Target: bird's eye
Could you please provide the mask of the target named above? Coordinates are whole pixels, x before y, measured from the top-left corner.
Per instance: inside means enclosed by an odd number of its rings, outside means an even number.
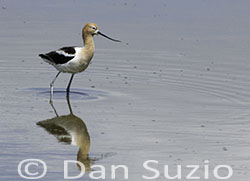
[[[96,27],[94,26],[89,26],[93,29],[96,30]]]

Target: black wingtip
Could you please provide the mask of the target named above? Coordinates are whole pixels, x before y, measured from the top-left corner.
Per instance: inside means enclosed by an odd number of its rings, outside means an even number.
[[[50,59],[47,55],[43,54],[39,54],[39,56],[43,59],[45,59],[50,60]]]
[[[39,54],[40,57],[45,60],[49,60],[50,62],[54,62],[53,61],[50,57],[45,54]]]
[[[40,57],[43,58],[46,56],[43,54],[39,54]]]

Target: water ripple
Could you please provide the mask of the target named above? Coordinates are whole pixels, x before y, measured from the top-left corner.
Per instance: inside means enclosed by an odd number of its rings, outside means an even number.
[[[70,93],[70,99],[75,100],[89,100],[87,101],[94,100],[99,100],[104,98],[108,96],[110,94],[107,92],[97,90],[89,89],[72,89]],[[50,96],[50,89],[46,88],[28,88],[27,91],[30,91],[36,94],[37,96],[45,98],[49,98]],[[54,92],[53,97],[54,100],[65,100],[66,93],[65,89],[61,88],[54,88]]]

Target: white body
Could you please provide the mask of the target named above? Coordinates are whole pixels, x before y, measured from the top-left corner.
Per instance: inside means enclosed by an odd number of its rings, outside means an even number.
[[[59,50],[55,52],[63,54],[65,56],[74,56],[74,58],[68,62],[64,64],[56,64],[49,62],[50,63],[59,71],[65,73],[78,73],[83,71],[88,67],[89,63],[92,58],[92,56],[90,59],[84,55],[84,47],[75,47],[75,49],[76,53],[74,55],[65,53],[65,52]]]

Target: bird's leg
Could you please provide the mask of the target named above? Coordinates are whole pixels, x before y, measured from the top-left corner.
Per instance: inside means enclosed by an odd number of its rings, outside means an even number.
[[[69,82],[66,90],[67,94],[68,95],[69,95],[70,89],[71,84],[74,76],[74,74],[72,74],[72,75]]]
[[[50,84],[50,103],[52,103],[53,95],[53,87],[54,83],[58,76],[59,76],[60,72],[58,72],[53,80]]]
[[[71,107],[69,94],[67,94],[66,98],[68,106],[70,113],[71,114],[73,115],[72,108]]]

